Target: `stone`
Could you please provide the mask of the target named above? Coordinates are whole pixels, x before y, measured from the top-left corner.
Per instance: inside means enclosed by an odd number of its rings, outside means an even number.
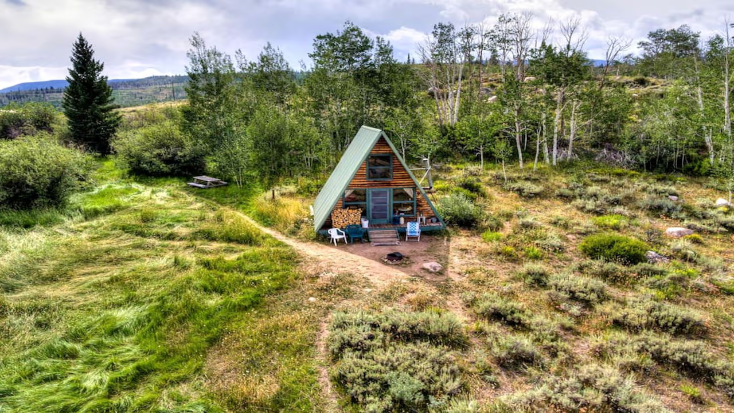
[[[308,300],[310,302],[314,302],[318,300],[314,297],[309,297]]]
[[[693,234],[695,232],[692,230],[687,228],[677,227],[673,227],[666,229],[666,235],[667,235],[674,238],[681,238],[681,237]]]
[[[669,258],[657,253],[653,251],[647,251],[646,254],[649,263],[657,264],[655,263],[667,263],[671,260]]]
[[[573,241],[571,242],[575,242],[577,239],[578,238],[574,235],[570,234],[567,235],[568,240]]]
[[[719,207],[727,206],[731,206],[731,205],[726,199],[720,198],[716,200],[716,206]]]
[[[671,195],[667,197],[670,199],[668,200],[674,201],[678,201],[679,198],[676,196]]]
[[[432,273],[437,273],[442,271],[443,269],[442,265],[436,262],[429,262],[423,264],[423,268]]]

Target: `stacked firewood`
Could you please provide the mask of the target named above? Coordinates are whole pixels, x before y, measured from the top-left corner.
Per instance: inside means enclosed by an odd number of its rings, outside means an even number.
[[[362,210],[359,208],[344,209],[338,208],[331,213],[332,226],[338,228],[343,228],[349,225],[355,224],[359,225],[362,214]]]

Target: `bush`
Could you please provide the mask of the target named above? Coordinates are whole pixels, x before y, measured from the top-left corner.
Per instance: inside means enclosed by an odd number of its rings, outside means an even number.
[[[533,390],[526,390],[503,399],[508,411],[545,411],[582,412],[586,411],[603,412],[623,412],[660,413],[668,411],[659,401],[640,391],[632,376],[622,376],[619,371],[613,368],[594,365],[589,365],[576,370],[573,376],[563,378],[551,375],[545,376]]]
[[[47,103],[39,103],[31,102],[21,106],[12,104],[4,108],[0,112],[0,139],[14,139],[23,136],[30,136],[35,135],[40,132],[53,132],[53,123],[57,120],[58,113],[54,107]]]
[[[485,196],[486,192],[481,182],[476,178],[468,177],[464,177],[459,179],[457,183],[458,187],[459,187],[477,196]]]
[[[505,368],[515,370],[529,366],[537,366],[542,364],[542,356],[540,352],[531,341],[525,338],[520,338],[504,336],[495,336],[492,341],[491,346],[491,352],[499,365]]]
[[[526,264],[518,273],[521,278],[529,285],[546,286],[548,281],[549,276],[549,272],[547,268],[543,266],[539,265],[531,264]]]
[[[494,242],[498,241],[502,238],[502,234],[498,232],[490,231],[492,230],[488,230],[482,233],[482,239],[486,242]]]
[[[556,292],[560,294],[561,298],[568,298],[585,302],[589,304],[594,304],[606,299],[606,285],[604,282],[591,278],[577,276],[565,274],[561,275],[551,275],[548,281],[548,285]]]
[[[566,249],[560,237],[556,234],[550,234],[544,238],[540,240],[535,241],[535,244],[542,249],[549,252],[562,252]]]
[[[178,176],[198,174],[204,171],[205,166],[203,153],[197,149],[192,139],[181,133],[178,127],[173,121],[168,120],[160,123],[123,133],[113,141],[112,145],[120,160],[129,168],[132,173],[153,176]]]
[[[614,324],[621,326],[634,331],[641,331],[645,329],[655,329],[667,332],[671,334],[684,334],[697,332],[701,332],[704,328],[704,324],[701,317],[697,314],[689,310],[674,305],[661,302],[653,301],[649,299],[640,299],[627,302],[627,307],[617,309],[610,314]]]
[[[0,142],[0,202],[0,206],[23,209],[25,208],[55,206],[63,205],[71,193],[81,188],[82,184],[88,179],[92,165],[90,158],[77,151],[63,147],[46,137],[36,137]]]
[[[649,249],[647,245],[643,242],[633,238],[620,235],[610,234],[598,234],[589,236],[580,243],[579,247],[583,253],[593,258],[619,262],[626,265],[631,265],[647,261],[646,253]]]
[[[528,311],[518,303],[495,295],[485,294],[476,299],[472,306],[475,313],[479,316],[487,320],[492,320],[499,321],[512,326],[527,325],[530,321],[531,317]]]
[[[448,225],[452,225],[464,228],[476,228],[483,218],[483,214],[480,208],[476,207],[472,201],[463,194],[452,194],[439,200],[438,206],[439,213],[443,216],[444,220]]]
[[[604,228],[616,230],[619,230],[627,226],[628,222],[627,218],[621,215],[606,215],[597,217],[593,218],[593,223],[598,226]]]
[[[539,260],[543,258],[543,254],[542,251],[537,248],[533,246],[529,246],[524,249],[525,256],[529,259],[534,260]]]
[[[334,313],[328,345],[335,364],[332,377],[345,390],[352,400],[367,411],[425,411],[430,404],[446,404],[462,390],[461,372],[457,362],[457,356],[451,349],[453,345],[464,345],[465,339],[461,325],[455,317],[428,312],[420,313],[406,313],[399,310],[376,314],[362,312]]]
[[[634,276],[634,271],[612,262],[595,261],[588,261],[580,264],[579,268],[584,274],[603,279],[605,281],[620,284],[629,284],[632,280]],[[638,264],[641,265],[649,265],[647,264]]]
[[[510,182],[505,185],[505,189],[516,193],[523,197],[529,198],[537,196],[541,194],[545,190],[542,186],[534,184],[527,182]]]
[[[662,198],[651,196],[639,202],[638,206],[642,209],[651,212],[672,217],[677,216],[681,213],[682,209],[681,205],[667,198]]]

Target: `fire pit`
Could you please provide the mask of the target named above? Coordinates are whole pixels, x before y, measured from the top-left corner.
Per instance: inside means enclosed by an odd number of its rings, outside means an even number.
[[[408,258],[399,252],[391,252],[393,253],[388,253],[383,259],[384,262],[391,265],[399,264]]]

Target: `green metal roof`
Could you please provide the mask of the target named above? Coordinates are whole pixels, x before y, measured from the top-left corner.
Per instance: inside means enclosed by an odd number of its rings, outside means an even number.
[[[364,161],[365,161],[380,137],[384,137],[386,141],[414,182],[443,226],[443,221],[418,182],[385,133],[381,130],[366,126],[362,126],[343,155],[336,167],[315,200],[314,205],[314,226],[316,231],[320,230],[330,215],[333,209]]]

